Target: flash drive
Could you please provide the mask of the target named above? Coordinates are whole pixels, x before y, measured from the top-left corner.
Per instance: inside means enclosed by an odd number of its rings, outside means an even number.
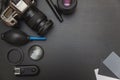
[[[39,71],[39,67],[35,66],[15,66],[14,69],[14,75],[17,76],[34,76],[38,74],[40,70]]]

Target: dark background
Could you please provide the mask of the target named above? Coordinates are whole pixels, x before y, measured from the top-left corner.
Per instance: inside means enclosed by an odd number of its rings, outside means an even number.
[[[30,77],[15,77],[13,74],[13,70],[14,64],[10,64],[6,58],[7,52],[11,49],[16,48],[18,47],[13,46],[8,44],[0,39],[0,80],[96,80],[95,76],[94,71],[95,68],[99,67],[101,60],[108,56],[112,51],[115,51],[119,56],[120,50],[120,0],[78,0],[78,6],[76,11],[73,15],[69,16],[63,16],[65,22],[61,23],[56,19],[56,18],[51,10],[45,0],[39,0],[38,3],[38,8],[45,13],[48,17],[48,18],[53,20],[54,22],[54,28],[49,32],[47,36],[48,40],[44,42],[40,41],[34,41],[29,43],[29,44],[19,47],[18,48],[22,49],[24,53],[24,61],[19,65],[29,65],[34,64],[39,66],[41,70],[40,74],[38,76]],[[28,56],[28,50],[31,46],[37,44],[43,47],[45,51],[45,54],[43,59],[39,61],[32,61]],[[21,21],[20,29],[30,35],[34,35],[38,35],[33,31],[26,25],[22,22]],[[10,28],[1,23],[0,26],[0,34],[12,28]]]

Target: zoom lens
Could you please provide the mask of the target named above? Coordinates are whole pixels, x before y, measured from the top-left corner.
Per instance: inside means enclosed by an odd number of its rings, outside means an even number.
[[[52,21],[47,19],[46,15],[37,8],[35,6],[31,6],[25,13],[23,16],[26,23],[29,27],[35,31],[40,35],[44,35],[52,28],[53,24],[53,22]]]

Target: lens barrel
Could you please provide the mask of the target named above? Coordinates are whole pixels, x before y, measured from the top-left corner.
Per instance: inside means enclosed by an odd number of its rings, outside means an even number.
[[[23,16],[23,18],[28,26],[33,30],[35,31],[40,35],[44,35],[52,28],[53,24],[52,20],[48,20],[45,14],[42,12],[37,8],[35,7],[37,6],[31,6],[25,13]]]

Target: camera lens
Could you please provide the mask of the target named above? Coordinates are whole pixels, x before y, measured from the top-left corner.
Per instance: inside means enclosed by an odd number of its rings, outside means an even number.
[[[25,13],[23,16],[26,23],[29,27],[35,31],[40,35],[44,35],[52,28],[53,24],[53,22],[52,21],[47,19],[46,15],[44,15],[44,13],[39,10],[39,9],[34,6],[31,6]]]
[[[68,15],[74,13],[76,9],[78,1],[77,3],[77,0],[57,0],[58,7],[64,15]]]

